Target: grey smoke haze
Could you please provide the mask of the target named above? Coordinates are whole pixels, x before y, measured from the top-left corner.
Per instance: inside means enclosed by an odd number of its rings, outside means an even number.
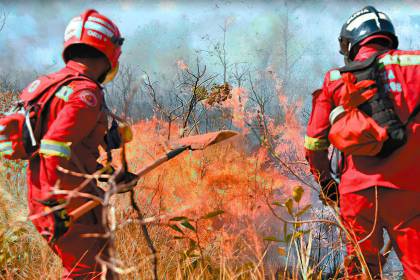
[[[321,86],[323,73],[331,67],[341,65],[342,58],[338,53],[337,37],[343,22],[355,11],[369,4],[387,13],[393,21],[400,39],[400,49],[420,48],[418,40],[420,33],[420,5],[418,1],[321,1],[316,1],[71,1],[0,1],[0,9],[7,13],[6,25],[0,34],[0,73],[20,70],[30,73],[50,72],[62,68],[61,53],[64,28],[70,19],[88,8],[94,8],[108,16],[116,22],[126,39],[121,59],[123,64],[130,64],[151,73],[158,72],[171,75],[178,59],[192,64],[197,54],[201,56],[212,71],[221,71],[214,58],[198,50],[208,50],[211,44],[222,40],[223,34],[220,28],[228,20],[227,45],[228,63],[247,62],[254,69],[270,69],[282,74],[285,61],[285,42],[287,42],[288,64],[294,63],[291,72],[291,84],[303,84],[309,89]],[[287,23],[288,33],[283,32]]]

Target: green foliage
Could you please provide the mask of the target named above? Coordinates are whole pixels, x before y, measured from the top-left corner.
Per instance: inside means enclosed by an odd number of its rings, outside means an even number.
[[[210,259],[204,255],[203,249],[200,244],[199,235],[199,230],[198,226],[200,221],[203,221],[214,218],[224,213],[224,211],[219,209],[208,213],[200,217],[195,219],[189,218],[185,216],[179,216],[171,218],[168,225],[169,227],[181,235],[177,235],[173,236],[173,240],[179,240],[188,241],[188,247],[181,251],[180,265],[186,268],[185,271],[186,275],[190,274],[195,270],[199,268],[207,271],[211,271],[215,269],[209,265]]]
[[[215,217],[224,213],[224,211],[222,210],[217,210],[212,212],[211,212],[201,217],[200,219],[210,219]]]
[[[284,222],[283,229],[283,233],[281,238],[274,236],[270,236],[264,237],[265,241],[285,243],[287,248],[290,248],[294,241],[304,237],[311,232],[308,230],[301,230],[302,223],[300,222],[300,218],[308,212],[312,208],[312,204],[308,204],[301,207],[299,205],[302,199],[305,190],[301,186],[297,186],[293,189],[291,197],[286,199],[284,202],[278,201],[272,202],[272,205],[285,209],[292,219],[291,218],[291,223]],[[278,251],[281,256],[287,255],[283,247],[279,247]],[[289,232],[288,224],[292,224],[293,231]]]
[[[295,202],[299,203],[303,195],[304,191],[303,187],[300,186],[296,186],[293,191],[292,194],[293,198]]]

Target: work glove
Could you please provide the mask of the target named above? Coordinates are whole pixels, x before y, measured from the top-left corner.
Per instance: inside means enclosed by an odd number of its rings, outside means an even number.
[[[106,164],[106,166],[103,165],[99,163],[97,163],[97,170],[102,170],[101,176],[102,175],[108,175],[110,176],[114,174],[115,170],[112,166],[111,164]],[[108,182],[108,178],[100,177],[98,179],[99,182]]]
[[[46,216],[50,220],[48,223],[50,224],[49,231],[42,235],[47,239],[48,243],[55,242],[57,240],[67,232],[70,226],[70,217],[67,212],[68,211],[64,208],[57,210]],[[49,199],[50,200],[38,201],[45,206],[45,212],[50,212],[52,208],[64,204],[65,200]]]
[[[321,189],[321,193],[319,194],[319,198],[322,202],[324,205],[333,206],[334,204],[338,204],[339,200],[338,184],[337,183],[334,179],[331,178],[320,182]]]
[[[137,175],[133,173],[126,171],[117,175],[115,180],[117,185],[118,191],[118,193],[124,193],[132,190],[137,184],[140,177]]]
[[[124,193],[129,191],[138,184],[139,176],[135,174],[128,171],[123,171],[119,173],[121,174],[117,174],[115,178],[115,182],[118,187],[118,193]],[[115,172],[116,170],[110,165],[106,166],[108,167],[103,167],[102,165],[98,164],[98,169],[104,168],[104,172],[101,174],[106,175],[110,175],[112,176]],[[108,178],[99,178],[98,181],[103,182],[108,182]]]
[[[104,138],[105,142],[106,143],[109,150],[121,148],[123,144],[130,142],[133,138],[133,134],[131,129],[129,125],[120,123],[120,124],[114,119],[111,124],[111,126]]]

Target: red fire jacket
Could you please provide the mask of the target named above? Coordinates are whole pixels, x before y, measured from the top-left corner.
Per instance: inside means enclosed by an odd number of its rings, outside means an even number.
[[[345,155],[345,162],[339,187],[340,193],[347,193],[359,191],[373,186],[377,186],[416,191],[420,191],[420,182],[419,178],[420,166],[418,162],[420,158],[420,133],[419,114],[407,127],[408,139],[406,144],[385,159],[381,159],[373,157]],[[305,145],[306,157],[310,165],[312,174],[321,181],[330,178],[328,158],[328,134],[330,129],[329,114],[337,105],[341,97],[339,93],[342,86],[341,76],[338,70],[334,69],[327,72],[322,89],[313,93],[312,110],[305,138]],[[379,62],[384,66],[388,82],[387,86],[393,97],[395,104],[395,110],[404,124],[410,114],[419,103],[420,99],[420,51],[411,51],[391,50],[380,56]],[[377,51],[374,45],[361,47],[355,60],[365,60]]]
[[[58,89],[50,102],[43,118],[43,129],[44,135],[41,141],[39,155],[30,160],[27,173],[29,206],[31,214],[42,210],[42,206],[37,201],[51,199],[51,190],[57,183],[60,189],[70,190],[80,185],[85,179],[57,172],[57,166],[61,166],[69,170],[86,173],[94,173],[97,166],[96,160],[99,155],[98,146],[103,145],[104,137],[107,127],[107,121],[105,113],[101,109],[103,105],[103,93],[99,84],[89,80],[74,80]],[[54,74],[67,73],[78,75],[86,73],[85,66],[70,60],[65,68]],[[71,210],[82,204],[85,200],[77,197],[71,201],[67,209]],[[82,191],[94,193],[98,190],[92,182],[88,187]],[[46,97],[49,93],[45,93],[42,97]]]

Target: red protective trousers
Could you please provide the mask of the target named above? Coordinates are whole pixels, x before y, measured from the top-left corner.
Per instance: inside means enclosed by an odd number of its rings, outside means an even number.
[[[380,275],[385,260],[380,253],[380,251],[384,245],[383,233],[383,229],[386,229],[397,255],[403,265],[405,277],[410,280],[415,280],[420,279],[420,194],[419,192],[396,190],[388,188],[376,187],[378,188],[371,188],[356,192],[343,194],[340,198],[341,214],[343,220],[353,240],[348,242],[347,248],[349,261],[349,265],[346,270],[351,276],[360,273],[360,266],[356,260],[356,247],[354,242],[362,240],[369,236],[366,240],[358,244],[372,275]]]
[[[103,238],[98,238],[97,236],[87,237],[82,236],[86,234],[104,234],[104,229],[101,223],[100,213],[101,209],[99,206],[98,208],[84,216],[74,223],[65,234],[56,241],[48,244],[54,252],[61,260],[63,267],[62,279],[101,279],[102,272],[100,264],[96,259],[97,256],[106,261],[108,257],[108,240]],[[33,221],[34,224],[38,231],[45,237],[44,233],[47,228],[44,224],[48,223],[48,219],[39,218]],[[109,271],[105,279],[117,279]],[[38,204],[41,209],[45,206]]]

